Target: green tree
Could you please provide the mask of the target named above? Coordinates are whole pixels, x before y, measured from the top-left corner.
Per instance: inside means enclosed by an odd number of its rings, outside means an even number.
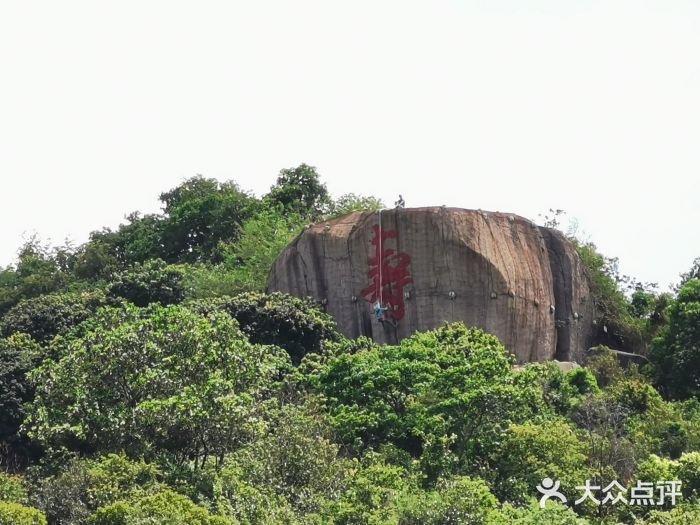
[[[683,504],[669,511],[653,511],[647,519],[642,522],[637,522],[641,525],[692,525],[700,522],[700,506],[696,504],[691,505]]]
[[[522,382],[526,384],[536,384],[541,392],[542,397],[550,411],[563,416],[568,415],[579,399],[577,391],[570,383],[567,379],[567,376],[557,364],[552,362],[545,362],[543,363],[529,363],[518,373],[517,378]]]
[[[65,261],[71,257],[68,248],[61,248],[53,250],[41,244],[35,236],[25,243],[19,251],[17,263],[14,267],[0,268],[0,316],[21,300],[60,290],[68,284],[70,280],[69,268],[70,264]]]
[[[232,464],[227,464],[217,474],[214,490],[217,503],[216,508],[219,513],[232,519],[243,525],[274,525],[279,524],[292,525],[316,522],[311,520],[305,521],[298,515],[284,497],[277,494],[274,486],[255,486],[246,480],[246,474],[243,469]],[[311,517],[307,513],[306,518]]]
[[[510,426],[495,455],[493,467],[497,474],[495,486],[497,495],[504,500],[523,503],[541,481],[547,477],[561,481],[565,494],[570,498],[575,495],[574,488],[585,480],[592,477],[587,465],[587,452],[585,444],[577,434],[574,428],[562,420],[557,419],[537,424],[530,422]]]
[[[374,211],[379,210],[385,207],[384,203],[378,198],[371,196],[364,196],[350,193],[342,195],[331,203],[328,213],[329,216],[336,217],[344,215],[354,211]]]
[[[152,303],[167,305],[181,303],[185,296],[185,290],[183,282],[184,272],[182,268],[167,264],[158,258],[141,264],[138,263],[116,275],[107,288],[107,296],[113,298],[122,298],[138,306],[144,307]]]
[[[164,206],[164,219],[162,241],[165,259],[170,262],[188,262],[216,260],[220,258],[219,245],[222,241],[236,240],[244,223],[256,212],[257,203],[253,197],[243,191],[232,181],[221,183],[214,179],[197,176],[187,180],[177,187],[161,195],[160,199]]]
[[[26,409],[25,404],[33,399],[33,388],[26,376],[34,366],[40,353],[39,345],[24,334],[17,334],[5,339],[0,338],[0,446],[0,464],[8,468],[15,468],[24,466],[26,456],[29,452],[28,444],[24,438],[18,434],[21,426],[26,416]]]
[[[637,288],[632,294],[630,299],[629,310],[634,317],[642,319],[647,319],[654,313],[656,304],[656,294],[642,288]]]
[[[399,515],[397,501],[401,494],[407,490],[409,484],[407,480],[408,474],[403,468],[378,461],[368,464],[357,470],[338,499],[329,500],[320,513],[322,517],[322,523],[331,523],[335,525],[382,525],[389,524],[398,525]]]
[[[640,414],[644,414],[653,407],[663,402],[661,397],[657,391],[648,382],[637,379],[628,379],[617,382],[609,391],[608,394],[611,399],[629,415]]]
[[[700,422],[697,415],[689,408],[677,403],[664,402],[656,391],[652,394],[648,385],[642,387],[635,381],[632,381],[613,395],[621,404],[631,408],[646,406],[645,411],[638,410],[629,420],[627,425],[633,441],[638,451],[637,457],[644,458],[651,454],[656,454],[678,460],[682,453],[696,448],[700,430]]]
[[[221,242],[237,240],[242,224],[254,214],[258,205],[256,199],[244,192],[232,181],[221,183],[214,179],[197,176],[186,180],[182,184],[159,196],[163,206],[163,213],[142,215],[137,212],[128,215],[125,222],[117,230],[105,229],[92,233],[89,242],[79,250],[76,265],[76,272],[85,277],[106,277],[115,265],[123,268],[152,259],[162,259],[170,263],[213,261],[220,260],[221,254],[218,249]]]
[[[684,501],[692,501],[697,503],[700,499],[700,452],[691,452],[682,455],[678,460],[674,472],[676,477],[681,483]]]
[[[86,518],[101,507],[123,500],[129,500],[155,493],[164,488],[158,481],[161,474],[156,466],[147,464],[141,460],[131,460],[122,454],[111,454],[90,460],[70,458],[61,462],[57,472],[53,472],[45,467],[38,472],[40,476],[32,485],[32,498],[37,507],[45,513],[51,523],[83,523]]]
[[[573,389],[576,395],[581,396],[589,394],[594,394],[600,391],[595,377],[591,371],[585,368],[576,368],[565,373],[565,380],[569,386]]]
[[[499,516],[493,518],[488,525],[590,525],[589,521],[576,515],[573,510],[558,502],[548,501],[544,510],[539,508],[538,502],[533,501],[529,507],[521,507],[517,508],[510,505],[504,505],[502,512]]]
[[[87,463],[76,458],[61,458],[61,466],[54,472],[43,469],[36,474],[38,479],[34,480],[31,489],[33,503],[46,514],[50,524],[70,525],[83,523],[94,509],[88,496],[93,480],[89,472]]]
[[[615,258],[608,258],[598,252],[595,245],[591,243],[582,243],[575,239],[571,239],[583,264],[587,269],[590,280],[592,297],[596,310],[597,319],[600,330],[596,336],[595,342],[630,351],[645,352],[647,343],[644,332],[646,321],[634,316],[629,312],[633,310],[623,288],[631,282],[630,276],[621,275],[619,268],[619,261]],[[640,283],[634,281],[633,288]]]
[[[603,388],[609,387],[623,378],[624,372],[615,353],[610,349],[602,344],[589,350],[588,356],[585,361],[585,366],[593,373],[596,378],[598,385]]]
[[[87,472],[91,482],[85,496],[91,508],[95,509],[114,502],[120,499],[130,499],[155,492],[161,488],[159,480],[162,476],[159,468],[155,465],[146,463],[142,460],[132,460],[123,454],[111,454],[87,462]]]
[[[588,465],[595,479],[606,485],[614,479],[624,483],[631,478],[636,462],[635,453],[636,449],[631,440],[630,430],[628,424],[630,417],[629,411],[608,396],[602,394],[585,396],[575,407],[571,415],[572,420],[580,429],[579,435],[587,450]],[[600,506],[599,511],[605,513],[612,509]]]
[[[278,292],[267,294],[251,292],[231,297],[226,297],[193,303],[191,308],[204,313],[218,311],[226,312],[238,322],[242,331],[246,334],[252,343],[278,346],[286,350],[297,365],[307,353],[320,353],[323,349],[324,341],[338,341],[340,338],[335,321],[331,316],[319,310],[311,300],[302,299]]]
[[[700,256],[694,260],[690,269],[686,272],[681,275],[681,280],[677,288],[677,292],[679,290],[686,284],[691,280],[696,279],[700,279]]]
[[[164,225],[164,217],[159,214],[150,214],[142,215],[138,212],[134,212],[126,216],[126,223],[120,225],[116,231],[106,228],[91,233],[89,242],[79,250],[77,266],[81,274],[88,276],[108,276],[116,263],[119,268],[124,268],[135,263],[141,263],[150,259],[166,257],[162,241]]]
[[[270,417],[270,431],[258,440],[238,450],[227,459],[227,468],[232,468],[241,472],[241,479],[251,485],[262,489],[270,487],[277,497],[281,497],[298,511],[315,512],[319,510],[322,500],[329,494],[337,493],[349,468],[348,461],[338,460],[339,446],[333,443],[331,430],[320,411],[292,405],[287,405]]]
[[[287,245],[301,232],[304,222],[302,217],[292,212],[285,212],[279,209],[266,208],[243,224],[240,237],[235,243],[229,244],[224,248],[224,261],[223,266],[232,274],[239,287],[238,291],[264,291],[267,286],[267,279],[274,262]]]
[[[328,399],[332,419],[343,443],[356,448],[391,443],[420,457],[427,443],[441,443],[439,436],[454,436],[448,447],[469,468],[495,446],[510,423],[524,420],[535,411],[543,408],[541,392],[536,384],[516,381],[512,368],[512,359],[496,338],[477,329],[469,329],[460,324],[450,324],[430,332],[420,333],[402,341],[399,346],[382,346],[352,354],[338,355],[321,367],[314,381],[318,388]],[[437,478],[441,469],[426,465],[430,477]]]
[[[93,233],[90,241],[85,243],[76,250],[73,272],[78,279],[90,281],[107,279],[121,267],[115,253],[110,249],[110,245],[101,238],[99,233]]]
[[[64,293],[50,294],[23,300],[7,312],[0,320],[0,335],[4,337],[10,336],[16,333],[25,333],[31,336],[34,340],[43,345],[47,344],[57,335],[65,334],[72,328],[92,315],[97,308],[105,304],[106,298],[100,293],[75,292],[73,293]]]
[[[302,164],[295,168],[281,170],[276,182],[265,198],[269,202],[280,205],[287,211],[315,221],[325,214],[328,210],[331,202],[326,186],[320,180],[316,168],[305,164]]]
[[[399,525],[458,525],[462,524],[479,525],[488,525],[491,519],[498,510],[498,502],[483,480],[463,477],[440,481],[434,491],[411,491],[403,493],[398,501]]]
[[[650,357],[655,366],[657,382],[670,397],[682,399],[697,395],[700,391],[700,336],[700,279],[690,279],[681,289],[676,300],[668,307],[668,315],[669,323],[654,341]]]
[[[58,361],[46,361],[31,374],[38,390],[27,424],[31,436],[49,446],[84,451],[116,452],[124,450],[134,457],[168,451],[179,463],[190,459],[204,464],[208,457],[222,458],[225,453],[238,447],[259,430],[263,400],[274,394],[276,381],[288,365],[287,357],[282,350],[251,345],[230,317],[220,313],[202,317],[182,307],[162,307],[153,305],[143,310],[131,306],[100,310],[85,328],[83,335],[69,340],[56,340]]]

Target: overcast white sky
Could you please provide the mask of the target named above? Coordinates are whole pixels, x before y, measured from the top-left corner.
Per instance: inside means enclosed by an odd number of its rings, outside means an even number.
[[[619,256],[623,270],[645,281],[674,282],[700,253],[700,182],[700,3],[680,0],[580,1],[559,0],[409,1],[123,1],[0,1],[0,266],[11,263],[24,235],[34,232],[57,243],[68,237],[82,243],[92,229],[119,224],[126,212],[158,210],[157,195],[195,174],[233,180],[260,195],[268,190],[280,169],[304,162],[316,166],[333,194],[351,192],[377,195],[391,204],[401,192],[410,206],[445,205],[513,212],[533,219],[551,207],[565,209],[606,255]]]

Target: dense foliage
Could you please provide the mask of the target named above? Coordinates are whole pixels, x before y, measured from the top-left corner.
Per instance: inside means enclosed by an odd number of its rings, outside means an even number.
[[[305,164],[303,164],[295,168],[281,170],[276,182],[266,197],[269,202],[280,205],[286,212],[301,215],[315,221],[329,210],[332,202],[325,184],[321,183],[314,168]]]
[[[659,383],[664,385],[669,395],[680,398],[697,397],[700,392],[700,279],[695,278],[687,281],[678,292],[678,297],[667,309],[668,323],[662,330],[659,336],[655,339],[651,357],[657,366]]]
[[[254,292],[248,292],[232,297],[226,297],[194,302],[190,305],[193,309],[203,312],[226,312],[238,322],[241,329],[253,343],[278,346],[285,349],[297,365],[307,353],[322,353],[324,342],[332,342],[340,339],[335,322],[331,316],[319,310],[312,301],[293,297],[280,293],[265,294]]]
[[[525,419],[541,408],[538,393],[529,382],[517,381],[511,370],[513,361],[496,338],[477,329],[467,329],[462,325],[446,325],[440,329],[403,340],[399,346],[380,346],[353,354],[342,351],[319,370],[315,382],[320,390],[329,400],[331,417],[340,439],[348,446],[359,450],[390,444],[426,461],[426,473],[438,475],[447,462],[462,463],[462,469],[476,472],[480,460],[487,455],[493,442],[499,440],[505,423]]]
[[[97,308],[106,304],[106,299],[103,294],[95,293],[56,293],[23,300],[7,312],[0,321],[0,336],[8,337],[16,333],[26,333],[39,343],[45,345],[51,342],[55,336],[64,334],[72,328],[93,315]]]
[[[339,333],[334,320],[312,301],[264,291],[268,271],[279,252],[311,221],[383,205],[375,198],[349,194],[333,200],[312,166],[284,169],[268,194],[258,198],[229,183],[197,176],[160,195],[162,212],[148,215],[130,214],[122,226],[93,233],[85,245],[49,248],[32,239],[21,250],[15,265],[0,270],[0,525],[186,525],[453,525],[676,525],[700,523],[700,283],[696,264],[683,277],[675,296],[619,275],[615,260],[600,255],[592,244],[576,243],[591,278],[600,331],[596,346],[578,360],[585,366],[563,371],[555,362],[517,367],[496,337],[455,322],[417,334],[396,345],[378,345],[367,339],[348,340]],[[639,481],[681,480],[683,494],[677,506],[572,504],[586,479],[602,487],[616,480],[628,491]],[[541,510],[536,487],[547,476],[560,481],[569,504],[551,501]],[[608,346],[650,353],[648,365],[623,367]]]
[[[144,263],[137,263],[128,269],[116,274],[107,288],[108,297],[116,298],[122,298],[137,306],[143,307],[153,303],[164,305],[176,304],[183,301],[185,297],[185,291],[183,283],[183,271],[180,267],[169,265],[158,258]]]
[[[61,339],[54,343],[57,360],[48,359],[32,373],[32,380],[38,387],[26,426],[33,438],[49,447],[80,451],[127,451],[131,456],[152,458],[159,453],[171,452],[174,460],[181,463],[187,459],[203,463],[211,456],[220,458],[256,431],[257,411],[271,395],[286,366],[287,358],[282,350],[271,347],[258,347],[251,344],[228,315],[219,313],[203,318],[181,307],[152,307],[145,309],[127,307],[102,309],[85,327],[85,334],[80,337]]]

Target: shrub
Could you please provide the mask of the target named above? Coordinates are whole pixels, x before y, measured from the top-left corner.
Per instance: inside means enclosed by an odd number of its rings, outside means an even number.
[[[56,475],[47,475],[47,473],[37,473],[40,477],[32,485],[32,502],[46,514],[50,523],[63,524],[82,523],[84,519],[88,517],[92,509],[87,498],[87,494],[93,482],[86,463],[75,459],[69,459]]]
[[[501,515],[493,519],[488,525],[589,525],[589,521],[576,515],[573,510],[558,502],[554,501],[548,501],[544,510],[540,508],[537,502],[532,502],[529,507],[517,508],[508,505],[504,505]]]
[[[16,333],[25,333],[31,336],[34,340],[43,345],[47,344],[57,335],[63,334],[92,315],[98,307],[105,303],[105,298],[99,294],[93,293],[64,293],[44,295],[35,298],[23,300],[7,312],[0,321],[0,333],[4,338]]]
[[[610,390],[609,394],[615,402],[616,402],[630,414],[642,414],[664,402],[661,397],[651,384],[647,382],[635,379],[631,379],[617,382]]]
[[[192,308],[201,312],[224,311],[238,321],[241,329],[254,344],[274,345],[286,349],[294,363],[298,364],[307,353],[322,353],[324,340],[338,341],[340,337],[334,319],[329,315],[319,310],[311,300],[300,299],[286,294],[277,292],[269,294],[251,292],[235,296],[196,302],[192,304]]]
[[[69,459],[59,471],[50,476],[45,468],[40,477],[33,485],[32,496],[38,507],[45,512],[51,523],[80,523],[99,508],[123,500],[129,500],[156,492],[162,487],[156,480],[160,473],[158,468],[140,461],[129,460],[125,455],[112,454],[92,460]]]
[[[259,488],[269,487],[275,494],[291,504],[295,509],[306,512],[319,510],[321,498],[329,494],[337,492],[349,467],[348,462],[338,459],[339,447],[330,440],[331,432],[323,415],[316,410],[309,410],[308,406],[302,407],[287,405],[270,417],[270,431],[259,439],[229,456],[224,470],[231,468],[241,472],[241,479],[247,484]]]
[[[27,491],[23,479],[0,472],[0,501],[4,501],[22,504],[26,504],[28,501]]]
[[[600,391],[595,377],[591,371],[585,368],[578,368],[569,371],[565,375],[565,380],[569,386],[573,388],[575,395],[581,396],[589,394],[594,394]]]
[[[416,491],[402,494],[398,502],[399,525],[457,525],[461,524],[480,525],[488,525],[489,519],[498,509],[498,503],[483,480],[460,477],[440,482],[434,491]]]
[[[621,379],[624,375],[624,371],[621,366],[617,357],[609,348],[603,345],[599,345],[591,350],[585,361],[585,366],[595,375],[598,385],[602,388],[606,388],[612,385]]]
[[[342,525],[369,524],[373,525],[394,524],[398,522],[398,514],[397,501],[399,496],[407,490],[409,484],[407,480],[408,474],[403,468],[381,462],[372,462],[357,470],[338,499],[329,500],[321,513],[323,523],[332,523],[336,525]]]
[[[700,495],[700,452],[691,452],[682,455],[679,459],[675,470],[675,474],[682,483],[682,489],[684,500],[698,502]]]
[[[235,525],[236,522],[229,518],[213,515],[205,509],[196,505],[186,497],[171,491],[166,490],[154,495],[139,498],[134,501],[121,501],[100,509],[86,521],[86,525],[130,525],[138,523],[154,523],[172,525]]]
[[[109,285],[107,290],[108,296],[115,298],[123,298],[137,306],[144,307],[152,303],[157,303],[163,306],[182,302],[185,296],[185,289],[182,283],[183,279],[183,270],[177,266],[167,265],[163,260],[155,259],[141,264],[138,263],[116,275],[114,279]]]
[[[494,459],[493,470],[497,473],[495,486],[497,495],[504,500],[523,503],[526,496],[546,477],[560,480],[567,496],[574,496],[573,488],[592,476],[587,467],[586,447],[569,424],[562,420],[554,420],[536,424],[529,422],[518,425],[512,425],[507,431]]]
[[[0,501],[0,525],[47,525],[46,517],[37,509],[26,507],[19,504],[4,501]]]
[[[591,292],[600,326],[608,329],[599,333],[597,339],[625,349],[631,351],[646,350],[646,343],[644,336],[645,321],[634,317],[630,313],[630,304],[619,284],[629,281],[628,277],[620,275],[618,267],[618,260],[614,258],[607,258],[600,254],[592,243],[582,243],[575,239],[571,239],[582,262],[588,271],[591,284]]]
[[[669,511],[652,511],[647,519],[637,524],[641,525],[693,525],[700,522],[700,506],[685,504],[677,507]]]

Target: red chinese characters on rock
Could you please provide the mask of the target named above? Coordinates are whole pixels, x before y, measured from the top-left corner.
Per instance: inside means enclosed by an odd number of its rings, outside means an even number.
[[[370,243],[375,246],[375,256],[368,259],[369,270],[367,276],[372,279],[372,284],[362,290],[361,295],[366,298],[372,303],[378,303],[387,310],[383,317],[397,321],[403,319],[405,314],[404,287],[413,281],[408,269],[410,262],[410,256],[404,253],[397,253],[392,249],[384,249],[384,242],[388,239],[398,239],[398,230],[382,230],[379,225],[373,225],[374,236]]]

